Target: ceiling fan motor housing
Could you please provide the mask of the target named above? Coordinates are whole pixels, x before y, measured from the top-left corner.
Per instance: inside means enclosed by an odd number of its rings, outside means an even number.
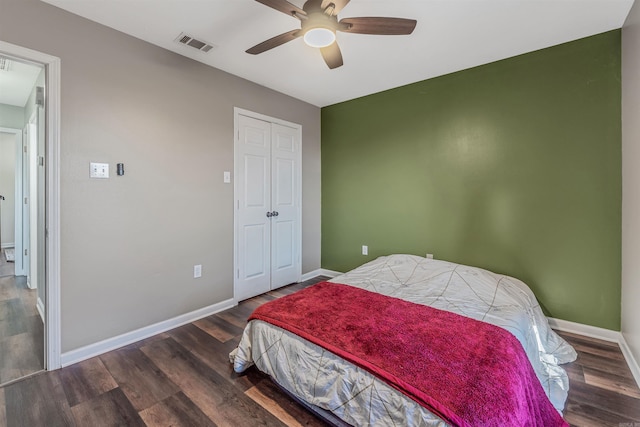
[[[315,28],[325,28],[330,30],[335,33],[338,26],[337,16],[332,14],[327,14],[321,7],[321,1],[311,0],[305,3],[304,9],[307,14],[306,16],[299,16],[301,19],[301,28],[303,33],[304,33]],[[327,9],[331,7],[330,5]]]

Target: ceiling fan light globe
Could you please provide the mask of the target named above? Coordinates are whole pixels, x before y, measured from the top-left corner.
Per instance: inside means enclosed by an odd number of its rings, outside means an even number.
[[[303,38],[306,44],[312,47],[317,48],[321,48],[326,47],[330,45],[335,42],[336,38],[335,32],[330,29],[322,27],[318,27],[316,28],[311,28],[305,33]]]

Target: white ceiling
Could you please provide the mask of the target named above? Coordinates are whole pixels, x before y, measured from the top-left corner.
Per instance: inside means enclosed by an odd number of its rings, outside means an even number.
[[[622,27],[634,0],[353,0],[339,13],[339,18],[366,16],[385,16],[417,19],[418,23],[414,33],[408,36],[379,36],[339,33],[337,37],[344,59],[343,67],[331,70],[324,63],[319,52],[298,39],[259,55],[246,55],[245,50],[271,37],[299,27],[299,20],[250,0],[44,0],[56,6],[180,54],[321,107],[362,96]],[[209,53],[203,53],[173,41],[182,32],[215,45]],[[300,8],[305,0],[289,0]]]
[[[21,107],[25,106],[36,82],[42,67],[40,67],[19,62],[10,59],[11,61],[8,71],[0,71],[0,104],[4,104]]]

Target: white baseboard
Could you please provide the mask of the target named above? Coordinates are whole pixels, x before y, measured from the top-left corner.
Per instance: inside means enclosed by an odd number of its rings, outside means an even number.
[[[561,331],[572,333],[611,342],[619,343],[621,335],[620,332],[602,328],[554,318],[548,318],[549,325],[554,329]]]
[[[152,336],[197,320],[238,305],[232,298],[212,305],[163,321],[114,337],[70,351],[62,353],[61,358],[61,363],[62,367],[68,366],[130,344]]]
[[[637,384],[640,388],[640,366],[631,351],[622,333],[620,332],[588,325],[552,318],[548,318],[549,323],[552,328],[561,331],[577,334],[610,342],[614,342],[618,344]]]
[[[640,366],[638,362],[635,358],[625,339],[623,334],[621,334],[621,339],[619,345],[624,356],[635,380],[640,388]]]
[[[320,268],[322,269],[317,269],[302,275],[300,281],[302,282],[313,278],[319,276],[327,276],[331,278],[332,278],[344,273],[341,273],[336,271],[324,269]]]
[[[320,274],[324,276],[329,276],[327,277],[334,278],[344,273],[336,271],[325,269],[320,269]]]
[[[300,282],[304,282],[305,281],[313,278],[319,275],[319,269],[303,274],[300,278]]]
[[[43,302],[41,298],[39,297],[38,296],[36,307],[39,314],[44,324],[45,321],[45,307]]]

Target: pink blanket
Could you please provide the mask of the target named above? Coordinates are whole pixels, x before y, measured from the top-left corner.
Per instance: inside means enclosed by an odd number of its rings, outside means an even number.
[[[294,333],[369,371],[430,410],[452,425],[461,426],[568,426],[548,399],[520,343],[511,333],[496,326],[444,311],[344,285],[323,282],[293,294],[262,305],[248,318],[265,321]]]

